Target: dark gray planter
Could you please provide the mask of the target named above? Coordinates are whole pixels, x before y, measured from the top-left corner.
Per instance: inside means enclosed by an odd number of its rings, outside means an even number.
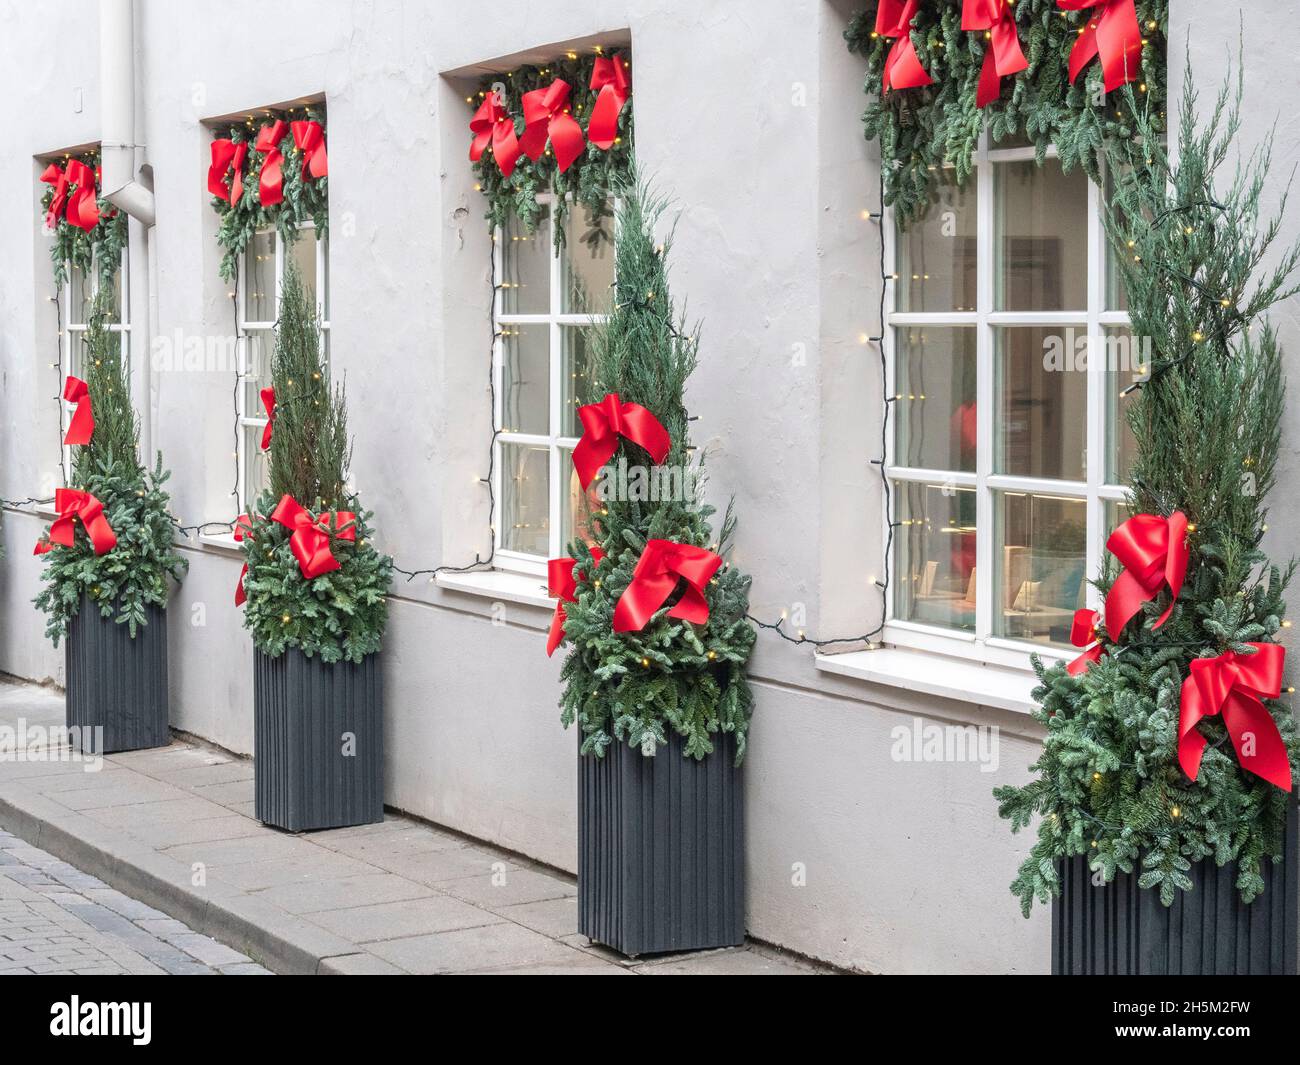
[[[275,659],[255,650],[255,815],[261,822],[295,832],[373,823],[383,820],[383,694],[378,652],[367,656],[360,665],[347,662],[329,664],[291,648]]]
[[[1053,975],[1297,975],[1300,952],[1297,947],[1298,883],[1300,869],[1296,809],[1294,802],[1288,817],[1284,864],[1262,863],[1266,889],[1250,906],[1243,904],[1236,889],[1236,863],[1220,867],[1205,859],[1189,870],[1195,890],[1180,893],[1171,907],[1162,906],[1157,891],[1138,889],[1136,874],[1120,874],[1106,887],[1093,887],[1085,855],[1061,863],[1062,895],[1053,902],[1052,967]]]
[[[651,758],[619,742],[609,748],[603,758],[579,756],[579,930],[587,937],[630,956],[736,945],[744,941],[744,815],[742,770],[734,766],[735,742],[729,734],[715,742],[715,753],[702,761],[683,757],[683,740],[676,735]]]
[[[169,743],[166,616],[161,608],[153,606],[146,609],[148,624],[138,628],[134,640],[127,625],[102,616],[98,606],[84,595],[78,613],[72,618],[65,642],[66,687],[66,722],[69,727],[78,727],[84,737],[80,742],[83,750],[91,751],[96,743],[88,729],[103,728],[102,754],[164,746]]]

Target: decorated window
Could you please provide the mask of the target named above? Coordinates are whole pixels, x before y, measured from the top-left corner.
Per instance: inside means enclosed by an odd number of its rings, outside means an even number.
[[[581,432],[577,408],[600,399],[589,392],[587,328],[604,319],[614,278],[613,224],[605,212],[571,204],[560,218],[553,195],[540,197],[535,226],[530,230],[513,215],[497,230],[494,262],[497,333],[494,354],[497,435],[494,462],[496,498],[501,502],[496,529],[496,557],[503,567],[542,572],[547,558],[559,556],[580,528],[587,505],[570,457]],[[563,226],[563,238],[556,242],[551,226]]]
[[[1122,414],[1122,389],[1143,372],[1149,356],[1129,334],[1125,303],[1111,266],[1100,214],[1105,194],[1079,167],[1065,173],[1053,151],[1040,167],[1033,145],[990,150],[986,133],[974,156],[972,177],[959,187],[948,168],[934,171],[935,200],[926,213],[895,229],[893,303],[886,340],[891,350],[894,437],[888,470],[893,495],[895,556],[891,632],[901,643],[934,631],[980,640],[1068,646],[1074,611],[1092,604],[1089,583],[1110,528],[1125,516],[1126,491],[1121,485],[1132,455],[1132,439]]]
[[[239,320],[239,387],[237,396],[239,429],[239,500],[241,512],[267,487],[267,452],[261,446],[269,420],[264,391],[271,389],[271,360],[279,311],[280,290],[286,263],[293,260],[305,290],[315,303],[323,353],[328,358],[330,332],[328,242],[309,221],[299,227],[294,240],[288,242],[280,231],[269,228],[256,231],[243,250],[239,264],[236,297]]]
[[[105,292],[108,320],[106,328],[118,338],[123,358],[129,370],[130,360],[130,336],[128,270],[128,251],[125,246],[116,255],[110,250],[97,245],[92,252],[90,263],[85,266],[69,260],[64,266],[67,283],[60,288],[59,297],[64,328],[61,338],[61,363],[64,379],[71,376],[85,380],[87,375],[85,365],[86,351],[85,337],[95,299],[101,289]],[[64,475],[71,474],[71,450],[64,446]],[[116,266],[111,270],[98,262],[100,256],[113,256]],[[65,405],[62,429],[66,429],[74,408]]]

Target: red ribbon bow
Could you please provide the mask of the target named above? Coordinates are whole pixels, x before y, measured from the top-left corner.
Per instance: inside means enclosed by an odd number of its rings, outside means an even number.
[[[590,91],[599,92],[588,123],[587,135],[589,140],[600,149],[609,151],[618,136],[618,117],[630,96],[631,86],[630,63],[622,53],[617,53],[612,58],[600,56],[595,59],[589,85]]]
[[[982,108],[1000,96],[1002,78],[1026,69],[1029,64],[1022,51],[1012,8],[1012,0],[963,0],[962,29],[966,31],[989,31],[991,46],[986,48],[977,91],[977,107]]]
[[[66,173],[55,163],[50,163],[40,177],[42,182],[54,185],[53,195],[45,219],[46,228],[52,230],[56,227],[58,220],[66,205],[69,180]]]
[[[259,390],[260,399],[267,413],[267,422],[264,428],[260,445],[262,450],[267,450],[270,446],[273,433],[273,425],[275,418],[275,408],[276,404],[274,387],[269,387]]]
[[[1135,515],[1116,528],[1107,541],[1107,548],[1124,567],[1109,591],[1105,605],[1105,625],[1111,639],[1115,640],[1145,601],[1153,600],[1162,588],[1167,586],[1172,594],[1171,602],[1152,627],[1159,628],[1170,616],[1183,584],[1189,557],[1186,541],[1187,517],[1177,510],[1167,518],[1148,514]]]
[[[875,32],[883,38],[897,38],[887,55],[884,66],[883,90],[919,87],[932,84],[933,80],[923,68],[916,53],[910,37],[910,25],[919,5],[919,0],[880,0],[877,10]]]
[[[103,504],[91,493],[77,489],[59,488],[55,494],[55,505],[59,515],[51,525],[47,539],[38,542],[33,553],[38,555],[50,552],[53,543],[72,548],[75,544],[75,520],[80,519],[91,542],[95,555],[101,555],[111,550],[117,543],[117,538],[103,513]]]
[[[325,511],[315,517],[286,493],[280,500],[270,518],[290,530],[290,547],[298,562],[304,578],[310,580],[329,572],[340,569],[341,565],[330,550],[331,532],[340,539],[355,541],[355,513],[343,511],[331,512]]]
[[[686,586],[680,601],[668,612],[668,616],[700,624],[708,622],[709,610],[704,591],[705,586],[722,564],[720,556],[706,549],[660,539],[650,539],[647,543],[630,581],[616,605],[613,618],[614,632],[640,631],[674,591],[680,578],[685,580]]]
[[[95,426],[90,395],[86,382],[70,374],[66,379],[63,395],[65,401],[77,404],[64,437],[64,445],[85,445],[90,442]]]
[[[240,514],[235,520],[233,532],[234,539],[238,542],[246,540],[252,541],[252,525],[248,514]],[[237,583],[234,601],[236,607],[241,606],[247,598],[244,586],[244,580],[248,571],[248,566],[246,561],[242,567]]]
[[[518,141],[521,151],[535,161],[540,159],[549,140],[555,154],[559,171],[564,172],[582,153],[585,143],[582,129],[569,112],[570,85],[562,79],[556,78],[548,88],[534,90],[522,95],[522,106],[525,128]]]
[[[1103,655],[1103,649],[1097,640],[1098,636],[1096,627],[1101,618],[1096,611],[1084,608],[1076,611],[1073,620],[1070,640],[1073,646],[1085,649],[1083,653],[1067,666],[1067,672],[1071,675],[1078,675],[1084,672],[1093,664],[1100,660]]]
[[[1252,643],[1256,653],[1244,655],[1229,651],[1211,659],[1194,659],[1181,689],[1178,755],[1181,766],[1191,781],[1197,778],[1203,753],[1208,742],[1195,726],[1204,718],[1221,714],[1242,768],[1289,792],[1293,783],[1287,751],[1275,721],[1260,699],[1280,696],[1285,649],[1277,644]]]
[[[1104,88],[1107,93],[1130,81],[1137,80],[1142,42],[1134,0],[1057,0],[1058,7],[1064,10],[1077,11],[1101,7],[1100,14],[1089,19],[1072,48],[1069,59],[1069,80],[1072,85],[1080,72],[1092,59],[1100,54],[1104,78]]]
[[[210,193],[234,206],[238,203],[243,191],[243,166],[249,147],[246,141],[235,142],[228,138],[217,138],[211,143],[211,164],[209,169],[207,186]],[[229,181],[225,178],[228,170],[232,172]]]
[[[522,152],[515,132],[514,121],[498,100],[495,91],[489,92],[470,123],[470,129],[475,135],[471,145],[469,157],[471,161],[478,162],[490,142],[498,166],[504,176],[510,177]]]
[[[295,145],[303,155],[302,176],[304,182],[309,175],[318,179],[328,175],[328,165],[323,126],[315,120],[297,120],[290,124]]]
[[[61,214],[65,214],[68,222],[87,231],[93,230],[100,220],[95,191],[96,180],[94,171],[82,161],[74,159],[68,162],[65,170],[60,169],[56,163],[49,164],[39,179],[54,186],[54,193],[45,221],[47,228],[54,229]],[[72,184],[77,187],[69,196],[69,188]]]
[[[279,119],[261,127],[254,144],[254,149],[265,154],[259,178],[259,200],[263,207],[283,202],[282,174],[283,156],[279,146],[288,131],[286,121]]]
[[[558,599],[549,630],[547,644],[547,656],[551,656],[564,639],[564,627],[567,616],[564,603],[576,602],[577,581],[587,579],[585,575],[577,571],[578,560],[567,557],[548,560],[548,594]],[[605,555],[599,547],[592,545],[589,550],[597,567]]]
[[[580,407],[577,415],[584,428],[584,434],[575,447],[572,458],[584,491],[617,449],[619,436],[643,447],[656,463],[662,463],[671,448],[670,436],[655,416],[647,409],[635,403],[621,402],[618,393],[609,393],[601,402]]]

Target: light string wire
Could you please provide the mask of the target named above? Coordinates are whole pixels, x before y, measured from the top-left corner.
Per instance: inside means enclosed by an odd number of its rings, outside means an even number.
[[[57,329],[56,342],[56,362],[50,365],[57,370],[55,402],[57,413],[55,424],[57,437],[58,455],[56,466],[58,478],[66,484],[63,462],[63,400],[62,393],[64,378],[63,355],[63,329],[61,296],[62,286],[56,286],[56,295],[47,298],[55,304]],[[16,509],[31,506],[40,506],[53,503],[53,497],[43,498],[30,496],[20,500],[0,499],[0,507]]]
[[[879,231],[879,263],[880,293],[878,309],[879,331],[866,339],[878,348],[882,402],[880,456],[870,460],[880,478],[883,511],[887,518],[882,570],[883,578],[873,581],[881,595],[881,611],[879,623],[867,632],[851,636],[819,638],[808,636],[801,628],[793,635],[784,630],[785,615],[773,622],[767,622],[747,613],[746,617],[760,629],[771,631],[787,642],[818,648],[841,644],[867,643],[870,648],[885,628],[888,609],[894,530],[900,523],[894,520],[891,484],[889,480],[886,465],[889,448],[890,408],[897,397],[889,396],[888,359],[884,343],[887,325],[887,285],[897,277],[888,272],[884,209],[885,195],[884,159],[879,169],[879,210],[867,213],[867,219],[876,223]]]

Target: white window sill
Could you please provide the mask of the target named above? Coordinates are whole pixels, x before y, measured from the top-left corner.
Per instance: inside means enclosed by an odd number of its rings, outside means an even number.
[[[235,553],[242,553],[242,547],[239,541],[236,541],[232,532],[225,533],[200,533],[198,539],[201,545],[223,551]]]
[[[1019,713],[1029,714],[1035,705],[1030,693],[1038,684],[1036,674],[1024,670],[987,665],[935,653],[891,647],[836,655],[817,654],[815,660],[816,667],[821,671],[868,682]]]
[[[497,570],[487,570],[462,573],[443,572],[436,575],[435,580],[437,586],[446,590],[484,597],[497,601],[503,601],[549,609],[553,609],[556,601],[547,594],[545,578]]]

